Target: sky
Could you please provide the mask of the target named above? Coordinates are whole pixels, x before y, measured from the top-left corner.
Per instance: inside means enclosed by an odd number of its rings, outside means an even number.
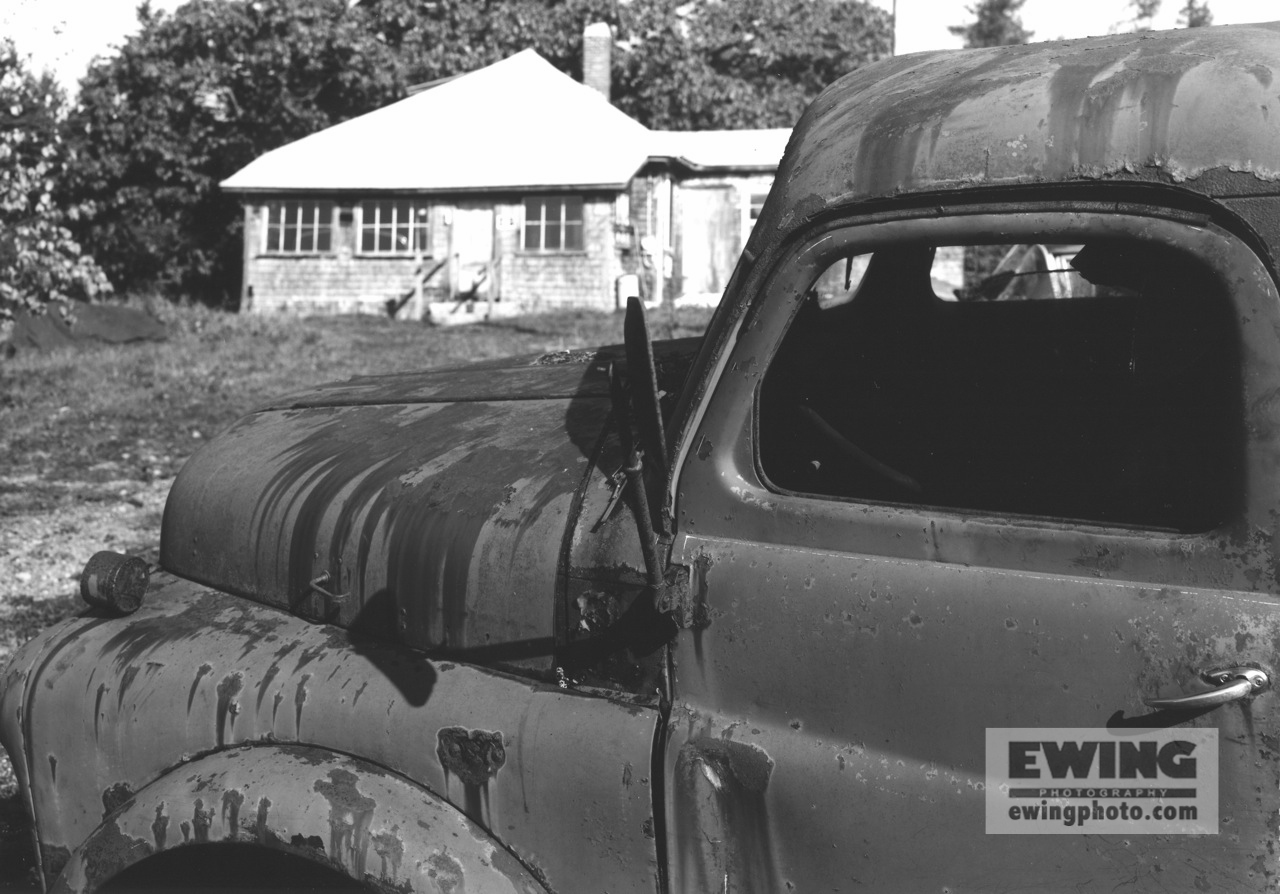
[[[137,27],[135,10],[139,0],[0,0],[0,35],[13,39],[20,53],[29,56],[35,70],[51,68],[70,93],[94,56],[111,54]],[[1022,10],[1023,25],[1033,31],[1036,40],[1105,34],[1117,30],[1127,30],[1128,0],[1027,0]],[[897,52],[902,53],[959,47],[961,41],[949,33],[946,26],[965,23],[971,19],[965,8],[976,0],[897,0]],[[1280,0],[1209,0],[1215,25],[1280,20]],[[1175,28],[1178,10],[1184,0],[1164,0],[1162,11],[1153,24],[1158,28]],[[172,10],[183,0],[151,0],[154,9]],[[877,5],[891,11],[895,0],[872,0]]]

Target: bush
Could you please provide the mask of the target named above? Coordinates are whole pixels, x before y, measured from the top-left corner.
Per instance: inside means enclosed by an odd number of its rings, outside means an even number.
[[[53,199],[53,190],[69,159],[57,130],[57,122],[62,110],[63,94],[48,74],[36,79],[28,72],[11,39],[0,39],[0,326],[21,310],[40,311],[48,302],[61,299],[91,299],[112,289],[93,259],[84,255],[64,223],[82,212],[83,208],[59,209]]]

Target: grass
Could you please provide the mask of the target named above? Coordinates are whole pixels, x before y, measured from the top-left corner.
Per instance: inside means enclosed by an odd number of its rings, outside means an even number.
[[[8,458],[0,482],[0,517],[18,510],[29,511],[68,500],[66,482],[93,482],[96,477],[129,475],[146,480],[171,476],[196,447],[250,409],[276,395],[326,381],[527,353],[617,343],[622,337],[621,315],[582,311],[552,313],[487,324],[438,328],[368,316],[295,318],[230,315],[197,307],[165,307],[159,312],[170,330],[169,340],[160,344],[105,346],[74,353],[28,354],[0,362],[0,457]],[[654,337],[676,337],[701,334],[710,312],[691,310],[662,318]]]

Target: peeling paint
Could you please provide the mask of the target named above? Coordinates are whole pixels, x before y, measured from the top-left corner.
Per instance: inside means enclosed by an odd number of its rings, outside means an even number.
[[[239,829],[239,813],[245,799],[244,794],[237,789],[231,789],[224,792],[221,801],[221,818],[226,831],[227,839],[233,839],[237,836]]]
[[[103,814],[104,818],[128,804],[134,796],[134,792],[129,784],[124,782],[118,782],[105,789],[102,793]]]
[[[193,805],[193,812],[191,823],[195,842],[209,842],[209,832],[214,815],[214,807],[205,808],[203,798],[196,798]]]
[[[465,894],[466,889],[464,872],[461,863],[455,858],[448,854],[447,850],[442,850],[428,857],[424,872],[442,894]]]
[[[243,687],[244,677],[240,672],[235,672],[224,677],[217,687],[217,706],[216,710],[217,740],[219,746],[225,744],[228,722],[234,725],[234,719],[239,711],[238,703],[232,700],[239,694]]]
[[[327,779],[316,780],[312,788],[324,797],[330,805],[328,854],[335,859],[356,879],[363,879],[370,836],[369,828],[377,802],[359,792],[357,775],[347,770],[335,769],[329,771]]]
[[[502,733],[479,730],[470,730],[460,727],[447,727],[438,732],[437,755],[442,767],[468,785],[483,785],[496,776],[506,761],[506,754]]]
[[[154,818],[151,826],[156,852],[163,851],[166,845],[170,818],[166,812],[167,804],[163,801],[155,807]]]

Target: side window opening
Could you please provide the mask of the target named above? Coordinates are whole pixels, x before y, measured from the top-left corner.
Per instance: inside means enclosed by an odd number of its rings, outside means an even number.
[[[908,245],[837,259],[814,280],[764,378],[759,403],[759,462],[766,481],[779,490],[826,497],[946,508],[964,512],[1036,516],[1191,532],[1209,530],[1226,520],[1239,502],[1243,436],[1236,329],[1228,298],[1212,275],[1189,256],[1148,243],[1111,237],[1071,245],[1047,244],[948,246]]]

